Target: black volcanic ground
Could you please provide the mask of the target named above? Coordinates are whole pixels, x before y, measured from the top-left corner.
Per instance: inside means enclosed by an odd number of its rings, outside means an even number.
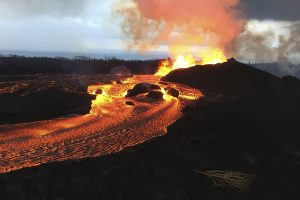
[[[105,84],[111,83],[111,80],[118,80],[123,76],[117,75],[81,75],[51,74],[53,75],[45,74],[37,74],[33,75],[18,75],[0,76],[0,124],[12,124],[51,119],[58,117],[74,114],[86,114],[90,112],[91,106],[91,101],[95,99],[95,96],[87,94],[87,89],[89,85],[100,83]]]
[[[173,71],[162,80],[182,83],[197,88],[204,92],[205,97],[197,102],[194,106],[186,108],[183,117],[174,124],[168,128],[168,134],[138,146],[130,148],[117,154],[96,158],[48,164],[34,168],[24,169],[10,173],[0,175],[0,199],[150,199],[231,199],[297,199],[299,195],[300,175],[299,171],[300,163],[300,130],[299,126],[300,112],[300,84],[298,80],[292,77],[278,78],[267,73],[239,63],[232,59],[229,62],[212,66],[203,66],[182,70]]]
[[[199,89],[205,93],[216,93],[227,96],[234,97],[261,95],[271,95],[269,94],[279,95],[287,90],[282,80],[266,72],[250,67],[247,65],[239,63],[233,58],[228,61],[228,62],[220,64],[214,65],[207,65],[199,67],[198,66],[186,69],[182,69],[176,70],[167,75],[163,80],[176,82],[185,84]],[[299,81],[294,83],[299,85]]]

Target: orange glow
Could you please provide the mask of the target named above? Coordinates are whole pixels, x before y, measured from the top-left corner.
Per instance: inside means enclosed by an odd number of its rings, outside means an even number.
[[[170,72],[177,69],[184,68],[188,68],[196,65],[195,61],[192,55],[185,56],[181,55],[179,55],[176,60],[177,61],[173,62],[169,59],[164,60],[162,61],[158,71],[155,75],[161,76],[165,76],[166,75]]]
[[[165,101],[169,101],[173,98],[171,96],[167,94],[167,91],[163,88],[161,88],[161,90],[163,94],[163,98]]]
[[[218,48],[210,48],[200,53],[199,57],[202,58],[201,64],[203,65],[210,64],[215,64],[222,63],[227,61],[227,59],[222,50]]]
[[[175,69],[186,68],[198,65],[215,64],[228,61],[225,56],[234,56],[231,49],[232,43],[244,30],[246,23],[240,4],[240,0],[190,0],[186,1],[166,0],[137,0],[127,1],[119,0],[115,10],[117,14],[121,16],[121,24],[122,30],[130,39],[127,44],[128,48],[135,48],[142,51],[157,50],[165,49],[170,52],[172,59],[167,59],[161,62],[158,70],[155,75],[160,76],[164,76]]]
[[[0,144],[1,151],[6,153],[0,154],[1,165],[0,166],[0,173],[4,173],[26,167],[36,166],[44,163],[100,156],[118,152],[130,146],[133,146],[162,135],[168,132],[166,128],[176,121],[182,115],[180,110],[204,95],[198,90],[187,86],[173,83],[160,84],[160,77],[149,75],[140,75],[129,78],[128,83],[124,84],[110,84],[104,85],[98,84],[89,86],[88,89],[89,94],[95,94],[96,99],[92,103],[91,114],[63,116],[59,118],[49,120],[18,124],[1,125]],[[163,93],[164,101],[153,101],[146,98],[142,95],[134,97],[123,97],[127,90],[132,88],[138,83],[146,82],[160,86]],[[180,94],[179,99],[168,95],[165,88],[173,88],[178,90]],[[128,106],[125,101],[130,101],[134,103],[134,106]],[[96,91],[101,89],[102,93],[96,95]]]
[[[104,114],[108,113],[108,111],[102,107],[102,106],[112,102],[112,98],[108,96],[104,95],[100,94],[102,95],[97,95],[96,99],[92,101],[92,104],[90,114],[95,115]]]
[[[112,102],[112,97],[108,94],[110,90],[112,87],[112,85],[102,85],[101,88],[92,85],[88,87],[88,93],[91,94],[96,95],[96,91],[97,89],[101,89],[102,90],[102,94],[97,95],[95,100],[92,101],[91,110],[90,109],[90,114],[95,115],[104,114],[108,112],[107,110],[102,107],[102,106]]]
[[[169,59],[167,59],[163,60],[160,64],[159,69],[155,75],[160,76],[164,76],[171,72],[172,71],[177,69],[193,67],[193,66],[200,65],[213,64],[222,63],[227,61],[227,59],[222,50],[218,48],[208,48],[201,52],[197,55],[197,61],[193,55],[189,54],[185,56],[181,55],[177,56],[176,60],[173,62]]]

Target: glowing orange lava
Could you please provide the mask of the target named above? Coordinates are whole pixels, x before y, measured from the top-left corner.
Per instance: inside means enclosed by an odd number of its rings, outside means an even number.
[[[159,69],[155,75],[160,76],[164,76],[171,72],[172,71],[177,69],[193,67],[193,66],[200,65],[213,64],[222,63],[227,61],[227,59],[222,50],[218,48],[209,48],[199,53],[197,56],[193,56],[192,54],[182,55],[177,56],[175,61],[170,60],[172,59],[167,59],[163,60],[160,64]]]
[[[166,128],[181,117],[181,110],[186,106],[203,96],[201,92],[190,87],[174,83],[160,84],[160,77],[148,75],[142,75],[138,76],[130,77],[126,83],[122,80],[123,84],[102,84],[90,85],[87,93],[96,95],[96,99],[92,101],[92,108],[89,114],[83,115],[65,116],[55,119],[12,125],[0,125],[0,147],[1,151],[0,156],[0,173],[4,173],[26,167],[31,167],[39,165],[43,163],[53,162],[90,157],[100,156],[118,152],[129,146],[133,146],[162,135],[168,132]],[[146,82],[160,86],[164,95],[164,101],[154,101],[142,95],[134,97],[123,97],[127,90],[132,89],[136,84]],[[174,98],[167,94],[167,89],[163,88],[174,88],[178,90],[180,94],[179,98]],[[131,101],[136,105],[130,107],[124,102]]]

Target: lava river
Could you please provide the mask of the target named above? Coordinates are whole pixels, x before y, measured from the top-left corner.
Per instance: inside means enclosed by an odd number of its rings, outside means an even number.
[[[98,89],[102,89],[103,93],[97,96],[96,100],[92,102],[91,114],[76,116],[70,116],[49,120],[20,124],[4,125],[0,126],[0,173],[3,173],[27,167],[37,166],[43,163],[53,162],[79,158],[100,156],[120,151],[125,148],[131,146],[136,145],[152,138],[165,134],[168,126],[177,120],[181,115],[181,111],[184,106],[191,103],[203,95],[197,90],[182,85],[170,83],[159,83],[159,77],[155,76],[137,76],[122,80],[123,84],[96,85],[89,86],[89,93],[92,93]],[[157,84],[163,88],[168,85],[177,89],[180,93],[179,98],[174,98],[166,94],[163,100],[158,101],[147,98],[144,94],[130,98],[124,97],[127,90],[132,88],[135,84],[141,82],[145,82]],[[134,106],[125,105],[125,101],[130,101],[134,103]]]

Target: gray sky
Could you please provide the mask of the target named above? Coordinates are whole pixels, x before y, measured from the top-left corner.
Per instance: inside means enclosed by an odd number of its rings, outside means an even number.
[[[7,50],[53,51],[72,51],[77,52],[95,49],[118,49],[123,48],[120,41],[124,39],[119,29],[117,21],[112,20],[111,11],[113,0],[108,1],[104,0],[0,0],[0,24],[1,28],[0,35],[0,49]]]
[[[296,21],[300,20],[300,11],[299,13],[300,5],[300,1],[298,0],[241,0],[241,1],[245,8],[246,12],[250,18],[262,20],[270,19],[274,20],[289,21]]]
[[[111,9],[116,0],[0,0],[0,24],[1,28],[0,35],[0,50],[7,50],[49,51],[63,51],[74,52],[97,51],[103,49],[125,49],[125,44],[127,40],[120,30],[118,21],[112,19],[111,13]],[[250,20],[247,30],[256,33],[267,32],[271,30],[277,33],[288,34],[291,26],[299,26],[300,16],[300,0],[241,0],[241,6],[245,11]],[[271,45],[276,45],[276,39]]]

